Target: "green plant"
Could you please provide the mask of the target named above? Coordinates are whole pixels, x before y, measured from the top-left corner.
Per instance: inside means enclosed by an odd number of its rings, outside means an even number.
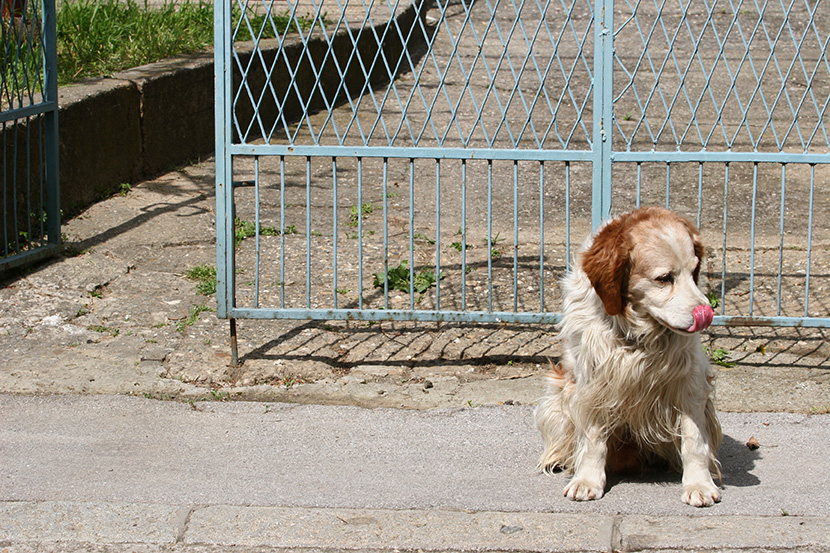
[[[373,213],[374,209],[373,203],[364,203],[359,207],[355,205],[350,208],[349,226],[356,227],[358,226],[359,221],[361,218],[365,219],[369,214]]]
[[[389,267],[385,275],[382,273],[374,273],[374,279],[373,283],[375,287],[383,288],[386,280],[390,289],[395,289],[407,293],[410,291],[410,282],[415,292],[422,294],[431,287],[435,285],[437,280],[435,273],[431,268],[424,268],[413,275],[413,271],[409,270],[407,261],[401,261],[397,267]],[[443,279],[443,272],[438,278]]]
[[[490,254],[492,258],[499,258],[502,254],[500,250],[495,247],[498,244],[505,241],[506,239],[500,237],[500,233],[497,233],[495,237],[490,237],[489,241],[487,238],[481,240],[485,245],[489,244],[491,248]]]
[[[245,239],[256,235],[256,227],[254,223],[237,217],[234,220],[234,230],[235,244],[238,245]]]
[[[216,390],[211,390],[210,393],[213,399],[219,401],[225,401],[229,398],[230,394],[226,391]]]
[[[712,362],[720,366],[728,368],[736,366],[736,363],[730,359],[730,353],[726,350],[722,348],[712,349],[707,346],[704,346],[704,350]]]
[[[98,298],[99,299],[103,297],[103,295],[99,288],[98,290],[97,288],[89,292],[90,296],[94,298]]]
[[[720,305],[720,301],[716,294],[712,291],[711,291],[707,294],[707,298],[710,304],[713,309],[717,309]]]
[[[128,194],[131,190],[132,186],[128,183],[121,183],[119,191],[120,195],[124,197],[128,195]]]
[[[101,333],[105,333],[110,334],[113,338],[119,335],[120,331],[116,328],[103,325],[92,325],[87,328],[88,330]]]
[[[426,241],[428,244],[433,245],[437,242],[436,241],[422,233],[416,233],[413,235],[413,239],[418,240],[418,239]]]
[[[455,249],[460,252],[463,250],[463,245],[461,241],[457,241],[450,244],[450,247]]]
[[[188,270],[185,275],[189,279],[197,281],[196,289],[201,295],[209,296],[216,293],[216,268],[206,264],[202,264]]]
[[[212,311],[214,310],[203,304],[198,306],[193,306],[188,316],[183,320],[176,324],[176,328],[177,332],[184,332],[185,328],[193,325],[198,318],[201,313],[207,311]]]
[[[297,234],[297,230],[295,225],[287,225],[283,230],[283,234],[288,235]]]

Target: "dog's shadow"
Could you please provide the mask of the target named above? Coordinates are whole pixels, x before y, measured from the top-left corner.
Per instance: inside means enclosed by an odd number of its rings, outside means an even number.
[[[721,484],[725,487],[748,487],[760,485],[760,479],[751,472],[760,456],[759,450],[751,450],[743,443],[725,434],[718,452],[718,458],[721,464],[722,480]],[[608,490],[619,483],[628,482],[642,482],[664,484],[672,484],[680,482],[682,475],[666,468],[657,467],[637,474],[608,475]]]
[[[751,472],[754,468],[756,462],[760,457],[760,449],[752,450],[743,442],[724,435],[718,454],[721,465],[721,469],[723,477],[723,484],[728,487],[748,487],[760,485],[760,479]]]

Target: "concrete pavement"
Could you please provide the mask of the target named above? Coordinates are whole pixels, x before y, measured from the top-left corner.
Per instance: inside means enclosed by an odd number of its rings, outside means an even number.
[[[188,551],[294,549],[315,550],[544,551],[679,550],[830,550],[830,491],[827,474],[826,445],[830,439],[830,416],[774,413],[721,413],[726,437],[720,452],[724,476],[724,501],[710,509],[695,509],[681,503],[679,477],[660,473],[610,482],[606,497],[594,503],[573,503],[560,496],[567,475],[538,475],[533,468],[540,446],[529,406],[502,406],[424,411],[246,402],[166,402],[126,396],[1,396],[0,410],[0,551],[37,550]],[[744,444],[753,435],[762,446],[753,452]]]

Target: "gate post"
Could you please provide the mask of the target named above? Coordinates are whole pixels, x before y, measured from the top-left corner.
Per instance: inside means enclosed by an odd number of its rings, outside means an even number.
[[[593,134],[593,153],[592,228],[596,229],[611,214],[612,170],[613,102],[613,62],[614,33],[613,22],[614,4],[613,0],[595,0],[594,13],[595,40],[594,51]]]
[[[46,204],[45,208],[46,216],[48,244],[59,248],[61,241],[61,234],[59,150],[58,115],[58,81],[56,23],[56,12],[57,8],[55,0],[44,0],[42,7],[44,41],[47,51],[44,55],[44,82],[43,97],[44,101],[51,104],[52,108],[44,113],[44,135],[43,139],[45,160],[44,181]]]

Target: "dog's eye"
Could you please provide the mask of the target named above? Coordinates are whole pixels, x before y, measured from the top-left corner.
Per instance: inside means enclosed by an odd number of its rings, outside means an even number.
[[[656,281],[662,284],[673,284],[674,280],[674,276],[670,273],[666,273],[655,278]]]

